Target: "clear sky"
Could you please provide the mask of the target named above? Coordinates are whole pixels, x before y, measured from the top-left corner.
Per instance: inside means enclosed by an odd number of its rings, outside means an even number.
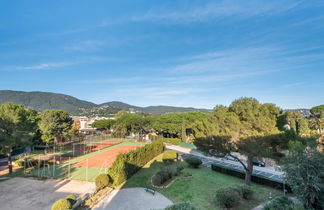
[[[274,103],[283,108],[307,108],[324,103],[324,0],[240,0],[212,1],[200,0],[192,1],[162,0],[158,1],[146,0],[112,1],[54,0],[8,0],[1,2],[0,13],[0,89],[30,91],[44,91],[68,94],[84,100],[100,103],[117,100],[140,106],[161,105],[188,106],[206,108],[211,108],[218,104],[229,105],[233,100],[243,96],[254,97],[260,101]]]

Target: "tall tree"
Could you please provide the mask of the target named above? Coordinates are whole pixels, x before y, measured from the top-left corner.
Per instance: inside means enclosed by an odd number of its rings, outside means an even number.
[[[292,149],[290,153],[283,161],[284,165],[283,169],[284,169],[286,176],[286,180],[289,185],[292,189],[293,193],[302,201],[306,209],[324,209],[324,164],[323,166],[324,159],[324,155],[319,152],[316,148],[316,143],[311,145],[301,145],[293,150]]]
[[[68,113],[61,110],[44,110],[40,115],[39,127],[42,133],[42,140],[47,143],[59,143],[62,139],[68,135],[71,129],[73,123],[72,118],[70,118]]]
[[[142,136],[149,127],[149,120],[143,116],[141,116],[137,114],[124,114],[115,121],[113,126],[114,134],[115,136],[122,137],[131,133],[135,133],[140,137],[138,138],[142,138]]]
[[[253,171],[253,159],[255,158],[269,156],[278,157],[282,156],[279,151],[280,148],[287,143],[286,140],[285,135],[280,132],[277,127],[277,120],[280,112],[279,108],[272,104],[260,104],[255,98],[241,98],[232,103],[229,108],[221,106],[215,108],[213,115],[215,125],[210,127],[214,129],[208,133],[208,136],[196,139],[195,143],[198,148],[214,155],[229,155],[237,159],[242,165],[246,172],[245,183],[250,185]],[[245,163],[241,161],[230,153],[236,151],[237,151],[243,154],[247,157],[247,162]]]
[[[12,150],[16,147],[22,146],[31,145],[33,139],[37,128],[37,112],[33,110],[29,109],[22,105],[18,105],[11,103],[8,103],[0,105],[0,148],[8,155],[8,159],[9,173],[12,173],[12,161],[11,156]]]

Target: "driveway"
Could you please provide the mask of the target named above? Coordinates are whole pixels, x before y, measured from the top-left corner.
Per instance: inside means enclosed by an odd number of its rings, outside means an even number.
[[[109,195],[100,201],[93,209],[96,210],[131,210],[129,209],[140,210],[163,209],[168,206],[173,204],[172,201],[167,198],[163,195],[157,192],[153,195],[145,191],[145,188],[124,188],[126,189],[116,190],[112,191]]]

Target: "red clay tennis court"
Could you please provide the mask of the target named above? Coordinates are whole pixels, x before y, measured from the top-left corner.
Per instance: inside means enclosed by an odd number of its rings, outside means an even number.
[[[84,159],[74,164],[75,166],[82,167],[101,168],[110,168],[113,163],[115,160],[118,154],[123,153],[127,153],[134,150],[142,146],[138,145],[121,145],[117,147],[116,147],[104,152],[97,154],[86,159]]]

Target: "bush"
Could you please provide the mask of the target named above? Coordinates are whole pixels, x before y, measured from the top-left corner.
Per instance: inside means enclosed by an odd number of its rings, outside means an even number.
[[[162,184],[168,180],[172,178],[172,174],[168,171],[164,170],[162,170],[156,173],[156,174],[160,176],[161,176],[162,180]]]
[[[158,140],[157,140],[138,149],[124,154],[119,154],[111,167],[108,172],[109,177],[111,178],[114,186],[116,186],[124,182],[139,170],[148,162],[158,155],[162,153],[164,149],[164,145],[162,141]]]
[[[72,206],[70,202],[66,199],[60,199],[58,200],[52,205],[51,210],[68,210],[72,208]]]
[[[283,197],[278,197],[272,200],[267,204],[265,206],[263,209],[264,210],[302,210],[304,209],[302,205],[295,204],[290,200],[286,197],[282,196]]]
[[[155,174],[152,178],[152,184],[156,186],[161,186],[163,184],[162,180],[163,180],[161,176],[159,174]]]
[[[190,165],[190,166],[194,168],[198,168],[202,163],[202,162],[199,158],[193,157],[189,157],[184,160]]]
[[[242,194],[242,198],[248,200],[250,200],[253,196],[254,191],[252,190],[250,186],[244,184],[244,185],[241,186]]]
[[[76,196],[72,195],[67,196],[66,198],[71,204],[72,207],[77,201],[77,200]]]
[[[104,188],[108,186],[110,182],[110,180],[107,174],[102,174],[98,175],[95,179],[95,182],[97,190],[103,189]]]
[[[178,154],[174,151],[173,151],[169,150],[169,151],[164,152],[162,158],[163,162],[173,162],[176,158],[177,160]]]
[[[222,206],[228,208],[230,208],[236,205],[239,201],[241,197],[240,193],[238,193],[238,191],[230,187],[231,188],[221,188],[216,192],[215,201],[221,205]]]
[[[164,209],[166,210],[196,210],[196,208],[190,204],[188,203],[176,203],[178,204],[174,204]]]

